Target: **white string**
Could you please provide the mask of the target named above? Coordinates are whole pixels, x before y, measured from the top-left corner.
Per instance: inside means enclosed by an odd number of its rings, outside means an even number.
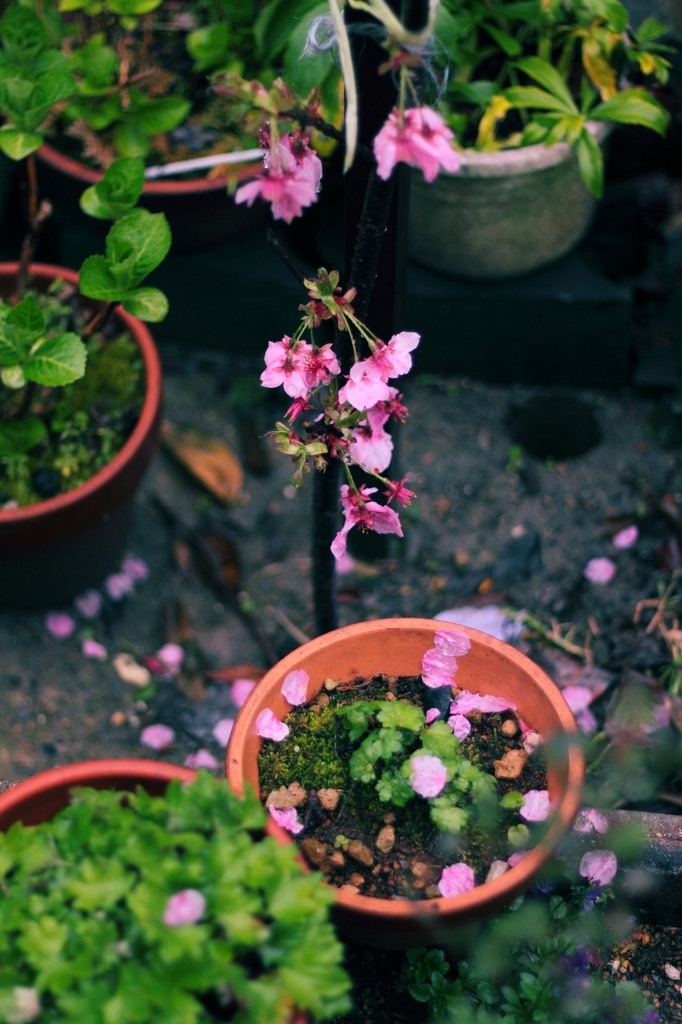
[[[152,166],[145,169],[145,178],[149,180],[172,176],[183,173],[210,168],[226,164],[236,164],[254,161],[263,157],[264,151],[259,148],[222,154],[217,154],[164,164]]]

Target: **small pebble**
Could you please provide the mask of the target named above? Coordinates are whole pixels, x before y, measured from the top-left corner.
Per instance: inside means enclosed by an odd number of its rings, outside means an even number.
[[[665,964],[663,969],[668,978],[672,980],[679,980],[681,976],[681,971],[677,968],[670,964]]]
[[[355,872],[350,875],[349,880],[350,884],[359,888],[365,884],[366,880],[362,875],[357,872]]]
[[[32,485],[37,494],[43,497],[48,498],[53,496],[60,490],[60,477],[55,471],[47,467],[41,467],[34,470],[31,476]]]
[[[110,724],[116,727],[120,727],[124,725],[126,721],[126,715],[121,711],[116,711],[111,715],[110,720]]]
[[[355,886],[351,884],[345,884],[340,887],[341,890],[354,894],[359,894],[359,889]]]
[[[496,778],[513,780],[519,778],[522,773],[529,756],[523,749],[508,750],[501,759],[494,761],[494,773]]]
[[[384,816],[383,820],[385,824],[393,824],[396,820],[396,816],[393,812],[389,812]]]
[[[332,691],[336,689],[339,685],[339,681],[331,678],[325,679],[323,684],[324,688],[328,691]]]
[[[391,851],[395,843],[395,828],[391,825],[387,825],[380,830],[375,841],[376,848],[385,855]]]
[[[513,719],[506,719],[502,724],[500,728],[501,733],[506,737],[511,738],[515,736],[518,732],[518,727]]]
[[[336,809],[340,798],[340,791],[332,788],[319,789],[317,793],[320,803],[325,810],[332,811]]]
[[[349,855],[357,862],[366,867],[371,867],[374,863],[374,858],[371,852],[365,844],[358,840],[354,840],[349,845],[347,851]]]
[[[491,863],[489,871],[485,881],[488,883],[493,881],[505,874],[510,868],[509,864],[505,861],[500,860],[496,860]]]
[[[328,707],[330,703],[330,699],[327,693],[319,693],[316,699],[316,703],[318,707],[322,709]]]

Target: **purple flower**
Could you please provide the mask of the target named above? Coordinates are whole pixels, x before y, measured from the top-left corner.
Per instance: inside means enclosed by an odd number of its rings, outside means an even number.
[[[451,686],[457,669],[457,663],[455,657],[435,648],[426,651],[422,658],[421,669],[422,678],[425,685],[430,688],[439,688],[445,686]]]
[[[165,750],[171,746],[175,739],[175,734],[172,728],[162,724],[155,724],[146,727],[140,734],[140,740],[142,744],[157,752]]]
[[[606,850],[592,850],[585,854],[580,861],[579,873],[591,882],[607,886],[614,878],[618,867],[616,855],[612,851]]]
[[[289,672],[285,678],[281,688],[281,693],[290,704],[296,706],[306,703],[307,699],[307,686],[310,678],[307,672],[301,669],[296,669]]]
[[[189,768],[194,769],[206,768],[212,770],[216,769],[220,766],[217,761],[211,753],[202,748],[197,751],[189,755],[185,760],[184,765]]]
[[[179,644],[171,643],[167,643],[156,652],[157,659],[161,662],[171,677],[177,676],[181,669],[183,662],[185,653],[183,649]]]
[[[84,618],[88,620],[96,619],[99,615],[102,607],[102,597],[98,590],[93,589],[89,589],[74,599],[74,604],[79,614]]]
[[[446,897],[462,894],[475,888],[475,877],[474,872],[470,866],[465,863],[461,862],[444,868],[438,884],[438,888],[441,896]]]
[[[651,1008],[648,1009],[642,1014],[641,1019],[642,1024],[659,1024],[660,1017],[657,1010]]]
[[[591,559],[586,565],[583,575],[590,582],[597,585],[604,585],[610,582],[616,574],[616,566],[610,559],[603,557]]]
[[[168,901],[163,913],[163,922],[170,927],[177,927],[198,922],[204,914],[206,909],[206,899],[199,891],[190,888],[174,894]]]
[[[75,628],[75,622],[71,616],[65,613],[55,612],[50,612],[46,615],[45,622],[45,626],[48,632],[56,639],[64,639],[70,637]]]
[[[104,587],[109,597],[114,601],[118,601],[134,592],[134,582],[127,574],[120,572],[108,576],[105,581]]]
[[[467,738],[471,731],[471,724],[465,716],[460,714],[455,714],[448,719],[448,723],[452,728],[455,736],[461,742]]]
[[[304,826],[298,819],[296,808],[292,807],[282,810],[280,810],[270,805],[268,809],[275,822],[293,834],[297,834],[303,830]]]
[[[613,536],[612,540],[613,546],[620,550],[624,550],[633,546],[637,541],[639,534],[636,524],[621,530]]]
[[[522,818],[526,821],[535,822],[544,820],[549,816],[550,804],[549,795],[547,790],[540,791],[534,790],[530,790],[524,796],[524,801],[519,813]]]
[[[234,704],[238,707],[242,707],[250,693],[256,685],[255,681],[247,679],[236,679],[231,688],[231,698]]]
[[[82,643],[82,653],[85,657],[98,660],[106,660],[107,656],[107,650],[105,646],[93,639],[84,639]]]
[[[516,710],[516,705],[504,698],[462,690],[451,706],[451,714],[465,715],[472,711],[477,710],[483,713],[489,713],[493,714],[507,710]]]
[[[276,742],[280,742],[286,738],[289,734],[289,727],[278,719],[270,709],[263,709],[259,714],[256,720],[256,726],[257,734],[263,738],[270,739]]]
[[[435,648],[444,654],[453,657],[460,657],[466,655],[471,648],[471,642],[466,634],[460,630],[445,629],[436,631],[434,635],[434,642]]]
[[[220,720],[213,729],[212,733],[217,742],[223,747],[227,747],[228,742],[234,725],[234,720],[226,718]]]
[[[411,761],[412,774],[410,778],[410,785],[414,792],[425,798],[433,798],[439,795],[447,782],[447,769],[438,757],[427,754],[413,757]]]
[[[598,882],[597,882],[583,892],[581,898],[583,910],[587,913],[591,912],[594,908],[596,902],[602,892],[602,885]]]
[[[425,722],[427,725],[436,720],[440,715],[439,709],[434,707],[427,710],[425,718]]]
[[[589,833],[595,831],[601,834],[605,834],[608,831],[609,825],[608,819],[595,809],[587,808],[580,811],[573,826],[574,830],[581,833]]]
[[[146,562],[142,559],[133,555],[129,555],[124,560],[122,566],[122,572],[126,575],[134,582],[143,582],[150,576],[150,571]]]

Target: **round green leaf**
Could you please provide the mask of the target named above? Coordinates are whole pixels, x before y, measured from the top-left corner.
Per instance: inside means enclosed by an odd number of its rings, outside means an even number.
[[[46,435],[47,431],[44,422],[35,416],[29,415],[22,418],[0,424],[0,457],[28,454]]]
[[[129,313],[146,322],[160,322],[165,318],[168,312],[168,301],[163,292],[155,288],[148,287],[138,289],[126,295],[122,301],[123,308]]]
[[[85,375],[87,352],[84,344],[78,335],[67,332],[48,339],[38,344],[24,365],[24,372],[27,379],[46,386],[60,386],[71,383]]]

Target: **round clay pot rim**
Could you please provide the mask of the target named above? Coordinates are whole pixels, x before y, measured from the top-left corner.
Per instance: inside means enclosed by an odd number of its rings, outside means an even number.
[[[507,890],[531,884],[534,877],[553,851],[557,840],[570,826],[580,807],[585,765],[583,753],[576,743],[567,749],[567,779],[565,795],[548,820],[552,822],[545,837],[520,862],[494,881],[477,886],[464,894],[419,901],[389,899],[354,894],[332,886],[339,907],[374,917],[404,918],[410,916],[439,915],[457,912],[474,914],[478,908],[494,901]],[[327,646],[332,637],[335,641],[391,629],[424,630],[432,634],[437,630],[451,628],[465,633],[472,640],[517,663],[531,676],[551,703],[565,733],[578,735],[575,718],[559,689],[539,667],[524,655],[509,645],[475,629],[444,621],[421,618],[391,618],[366,621],[346,626],[316,638],[293,651],[269,670],[252,690],[237,716],[226,754],[226,776],[230,779],[230,752],[239,743],[242,750],[251,720],[248,713],[250,705],[255,704],[257,691],[265,689],[272,677],[280,678],[299,666],[302,652],[314,652]]]
[[[225,179],[202,176],[181,181],[161,181],[153,180],[145,181],[142,195],[177,195],[226,190],[227,184]],[[87,186],[93,185],[103,177],[103,172],[99,172],[72,158],[66,156],[48,143],[44,143],[37,151],[38,158],[64,174],[81,181]]]
[[[126,464],[133,460],[146,441],[160,408],[162,397],[162,373],[158,353],[151,334],[143,322],[127,313],[119,305],[114,315],[130,333],[138,347],[144,362],[146,383],[144,400],[139,419],[132,433],[116,456],[90,479],[75,489],[38,503],[18,509],[0,510],[0,524],[29,522],[69,508],[110,482]],[[78,272],[50,264],[34,263],[29,266],[29,274],[63,280],[78,287]],[[0,267],[0,277],[15,277],[18,269],[18,262],[1,262]]]
[[[478,151],[470,149],[457,150],[461,168],[456,172],[441,172],[441,177],[445,180],[456,178],[495,178],[527,174],[561,164],[570,157],[575,147],[564,142],[558,142],[548,146],[541,142],[529,146],[491,151]],[[588,121],[586,126],[597,143],[602,143],[613,129],[613,124],[601,121]],[[421,174],[417,169],[413,169],[413,175]]]

